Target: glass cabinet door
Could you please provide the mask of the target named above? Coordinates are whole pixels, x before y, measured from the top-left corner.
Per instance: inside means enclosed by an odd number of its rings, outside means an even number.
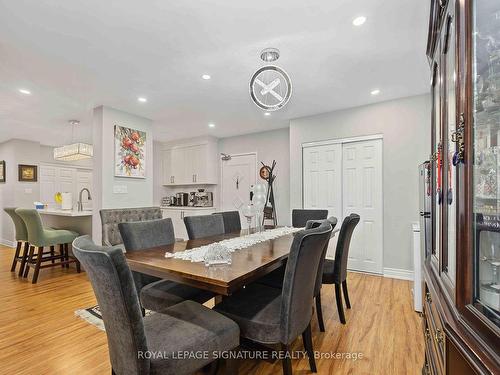
[[[439,271],[439,262],[441,247],[441,217],[442,187],[442,147],[441,124],[441,75],[439,63],[437,62],[433,66],[432,91],[432,127],[433,131],[432,138],[432,221],[433,225],[432,232],[432,243],[431,262]],[[440,55],[440,43],[438,42],[436,55]]]
[[[445,24],[446,30],[444,39],[443,58],[445,75],[444,84],[444,89],[445,105],[444,103],[446,136],[445,142],[446,152],[443,159],[444,161],[443,178],[446,182],[443,194],[443,203],[446,213],[446,252],[443,251],[442,262],[442,271],[446,274],[453,287],[455,286],[456,266],[456,239],[457,217],[457,170],[458,160],[456,156],[458,150],[457,145],[457,130],[456,119],[457,115],[456,106],[456,85],[457,81],[456,64],[456,31],[453,7],[454,3],[452,3]]]
[[[474,108],[472,130],[473,149],[469,157],[473,159],[472,186],[473,208],[474,268],[474,306],[493,323],[500,328],[500,2],[496,0],[478,0],[473,2],[473,94],[473,104]]]

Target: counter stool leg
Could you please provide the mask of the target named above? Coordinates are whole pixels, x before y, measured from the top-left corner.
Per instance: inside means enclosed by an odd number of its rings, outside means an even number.
[[[21,260],[20,269],[18,273],[18,276],[21,277],[23,276],[23,273],[26,266],[26,263],[29,251],[29,244],[27,241],[24,243],[24,247],[23,254]]]
[[[64,244],[64,248],[65,258],[66,261],[69,261],[69,248],[68,244]],[[69,268],[69,263],[66,263],[65,266],[67,268]]]
[[[38,277],[43,256],[43,247],[39,247],[38,250],[37,260],[35,266],[34,274],[33,275],[32,284],[36,284],[37,282]]]
[[[33,256],[35,247],[34,246],[30,246],[29,253],[25,267],[23,277],[26,278],[27,278],[29,271],[30,265],[33,261]]]
[[[65,260],[64,253],[64,245],[62,244],[59,245],[59,250],[61,258],[61,262]],[[62,262],[61,267],[62,268],[66,267],[65,266]]]
[[[11,272],[15,272],[15,270],[17,263],[21,248],[22,244],[21,241],[17,241],[17,244],[15,253],[11,268]]]

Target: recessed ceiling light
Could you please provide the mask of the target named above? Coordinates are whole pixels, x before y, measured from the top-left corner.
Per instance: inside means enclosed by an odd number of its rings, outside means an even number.
[[[362,16],[358,16],[360,17],[356,17],[352,22],[354,26],[360,26],[365,23],[366,19],[366,17]]]
[[[210,123],[207,125],[211,128],[214,128],[215,126],[215,124],[214,123]]]
[[[264,114],[265,116],[269,116],[272,114],[269,112],[265,112]]]
[[[377,95],[381,92],[380,91],[379,89],[375,89],[371,91],[371,95]]]
[[[138,97],[137,100],[142,103],[143,103],[147,102],[147,98],[143,97]]]
[[[202,79],[207,80],[211,79],[211,76],[207,74],[203,74],[202,77]]]
[[[31,91],[26,89],[19,89],[19,92],[26,95],[31,95]]]

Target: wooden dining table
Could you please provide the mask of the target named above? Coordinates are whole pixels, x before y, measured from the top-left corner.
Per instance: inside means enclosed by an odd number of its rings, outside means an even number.
[[[188,260],[164,257],[167,251],[173,253],[195,248],[228,239],[248,235],[248,229],[237,232],[192,240],[176,242],[170,245],[157,247],[138,251],[130,251],[125,253],[129,265],[131,270],[165,279],[171,280],[202,289],[210,291],[222,296],[228,296],[241,288],[278,268],[286,263],[293,239],[293,234],[289,234],[270,240],[265,241],[233,252],[231,264],[226,264],[206,266],[204,262],[192,262]]]

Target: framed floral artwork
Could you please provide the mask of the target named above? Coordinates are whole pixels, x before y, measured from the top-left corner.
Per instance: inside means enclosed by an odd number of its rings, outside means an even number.
[[[114,126],[115,135],[115,177],[138,178],[146,178],[146,132],[116,125]]]

